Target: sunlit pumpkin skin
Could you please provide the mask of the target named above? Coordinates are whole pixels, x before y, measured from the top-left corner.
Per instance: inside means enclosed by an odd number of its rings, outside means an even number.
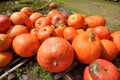
[[[66,27],[63,31],[63,35],[64,39],[65,39],[71,43],[72,43],[72,42],[74,38],[78,33],[75,28],[71,27]]]
[[[30,35],[33,35],[37,37],[37,32],[39,31],[35,28],[33,28],[32,30],[31,28]]]
[[[22,57],[31,57],[35,55],[36,55],[38,49],[40,45],[40,43],[37,37],[34,36],[29,34],[21,34],[17,36],[13,39],[12,45],[13,49],[17,55],[21,56]]]
[[[43,26],[45,27],[41,27],[38,31],[37,34],[37,38],[41,41],[43,41],[47,39],[47,38],[54,37],[55,36],[55,32],[53,28],[50,26]]]
[[[37,60],[40,66],[44,69],[50,72],[60,72],[64,71],[69,68],[72,64],[74,59],[74,52],[72,47],[69,42],[62,38],[58,37],[52,37],[47,39],[41,44],[41,45],[38,51],[37,56]]]
[[[93,28],[93,32],[101,39],[110,39],[111,37],[111,30],[104,26],[95,26],[97,27]]]
[[[49,17],[52,19],[54,15],[55,16],[57,14],[61,14],[60,10],[56,9],[52,9],[54,10],[49,11],[47,15]]]
[[[119,53],[120,56],[120,31],[116,31],[112,33],[111,32],[112,41],[114,42],[118,49]]]
[[[76,29],[76,30],[78,34],[85,31],[84,29]]]
[[[51,23],[51,19],[48,17],[41,17],[37,19],[35,23],[35,28],[39,29],[44,26],[49,26],[53,23]]]
[[[105,18],[103,16],[99,15],[91,15],[93,16],[89,16],[85,18],[85,24],[87,28],[93,28],[97,26],[105,26],[106,22]]]
[[[4,67],[10,64],[13,58],[13,54],[9,51],[4,51],[0,52],[0,67]]]
[[[72,46],[74,49],[76,57],[78,61],[85,64],[89,64],[94,60],[100,57],[101,53],[101,48],[102,50],[101,46],[102,46],[99,38],[92,32],[91,33],[87,32],[81,32],[81,33],[75,36],[72,42]]]
[[[64,22],[66,22],[65,19],[66,20],[63,16],[62,14],[57,14],[53,16],[51,20],[52,24],[54,24],[57,20],[59,23],[60,20],[64,20]],[[61,22],[61,24],[62,24],[62,23]]]
[[[20,34],[25,33],[29,33],[28,28],[26,26],[20,25],[16,25],[14,26],[8,29],[10,30],[7,31],[7,35],[13,39],[15,37]]]
[[[15,25],[24,25],[28,27],[29,28],[31,28],[32,23],[28,16],[24,13],[22,12],[14,12],[10,17],[10,19],[13,23]]]
[[[35,13],[31,14],[29,18],[32,22],[34,24],[38,18],[43,17],[43,14],[38,12],[33,12]]]
[[[49,7],[53,9],[56,8],[57,8],[57,4],[55,2],[51,2],[49,5]]]
[[[88,72],[92,78],[94,80],[120,80],[120,74],[117,67],[109,61],[104,59],[97,59],[95,60],[89,65],[87,71],[88,69]]]
[[[8,30],[11,24],[11,20],[9,19],[10,18],[5,15],[0,14],[0,33],[4,33],[7,29]]]
[[[77,29],[78,28],[83,28],[85,20],[85,19],[82,14],[78,13],[73,13],[75,14],[72,14],[69,16],[67,21],[68,25],[68,26],[73,27]]]
[[[11,47],[12,42],[12,38],[11,38],[6,34],[0,34],[0,51],[5,51],[10,49]]]
[[[63,39],[63,32],[64,30],[67,26],[65,24],[61,24],[57,23],[58,24],[53,26],[55,33],[57,37],[62,37]]]
[[[20,9],[20,13],[21,12],[25,13],[28,17],[35,12],[34,11],[31,7],[24,7]]]
[[[106,60],[111,60],[115,59],[118,54],[118,50],[116,46],[113,41],[105,39],[102,39],[101,42],[102,46],[103,46],[101,54],[101,58],[108,59]]]

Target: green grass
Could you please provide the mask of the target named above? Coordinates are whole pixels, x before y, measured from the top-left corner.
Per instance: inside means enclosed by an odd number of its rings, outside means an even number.
[[[75,12],[84,14],[88,16],[93,15],[101,15],[105,17],[106,21],[106,26],[112,30],[113,31],[120,30],[120,2],[107,1],[103,0],[51,0],[55,2],[56,2],[61,5],[65,5],[64,6],[72,11],[76,11]]]

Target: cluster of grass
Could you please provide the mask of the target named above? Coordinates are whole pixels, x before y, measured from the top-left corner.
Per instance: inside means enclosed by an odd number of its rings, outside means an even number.
[[[120,14],[119,16],[120,12],[120,2],[109,1],[101,0],[69,0],[71,1],[65,0],[51,0],[55,2],[56,2],[60,5],[63,5],[67,8],[78,13],[80,13],[84,14],[88,16],[93,15],[101,15],[105,17],[106,21],[106,26],[112,30],[113,31],[120,30]]]
[[[49,4],[49,2],[47,2],[44,0],[34,0],[36,1],[32,0],[6,0],[1,2],[0,1],[0,5],[1,9],[0,7],[0,13],[4,13],[5,14],[10,15],[14,12],[18,11],[23,7],[29,6],[30,7],[34,9],[35,10],[41,9],[45,7]],[[45,8],[45,9],[46,9],[47,8]]]
[[[54,80],[53,77],[53,75],[40,67],[38,64],[36,64],[34,70],[34,72],[33,72],[35,76],[36,76],[42,80]]]

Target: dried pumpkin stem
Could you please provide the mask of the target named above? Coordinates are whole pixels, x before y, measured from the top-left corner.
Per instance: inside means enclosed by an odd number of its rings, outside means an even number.
[[[89,39],[90,43],[91,42],[95,40],[95,34],[92,32],[90,32]]]
[[[57,66],[58,65],[58,61],[55,60],[53,63],[54,66]]]

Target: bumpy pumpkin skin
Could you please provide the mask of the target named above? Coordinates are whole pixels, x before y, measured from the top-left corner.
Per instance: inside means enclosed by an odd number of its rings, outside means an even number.
[[[111,62],[104,59],[97,59],[90,64],[88,69],[91,76],[93,80],[120,80],[120,74],[116,66],[111,63]]]
[[[60,72],[64,71],[70,67],[74,59],[74,52],[72,47],[68,41],[62,38],[58,37],[53,37],[46,39],[41,45],[38,51],[37,56],[37,60],[40,66],[44,69],[50,72]]]
[[[78,61],[85,64],[89,64],[94,60],[100,57],[101,53],[101,46],[102,46],[99,38],[95,35],[91,35],[91,38],[94,37],[93,41],[90,41],[93,39],[90,39],[90,33],[88,32],[81,32],[81,33],[75,36],[73,40],[72,45],[75,51],[75,55]]]

